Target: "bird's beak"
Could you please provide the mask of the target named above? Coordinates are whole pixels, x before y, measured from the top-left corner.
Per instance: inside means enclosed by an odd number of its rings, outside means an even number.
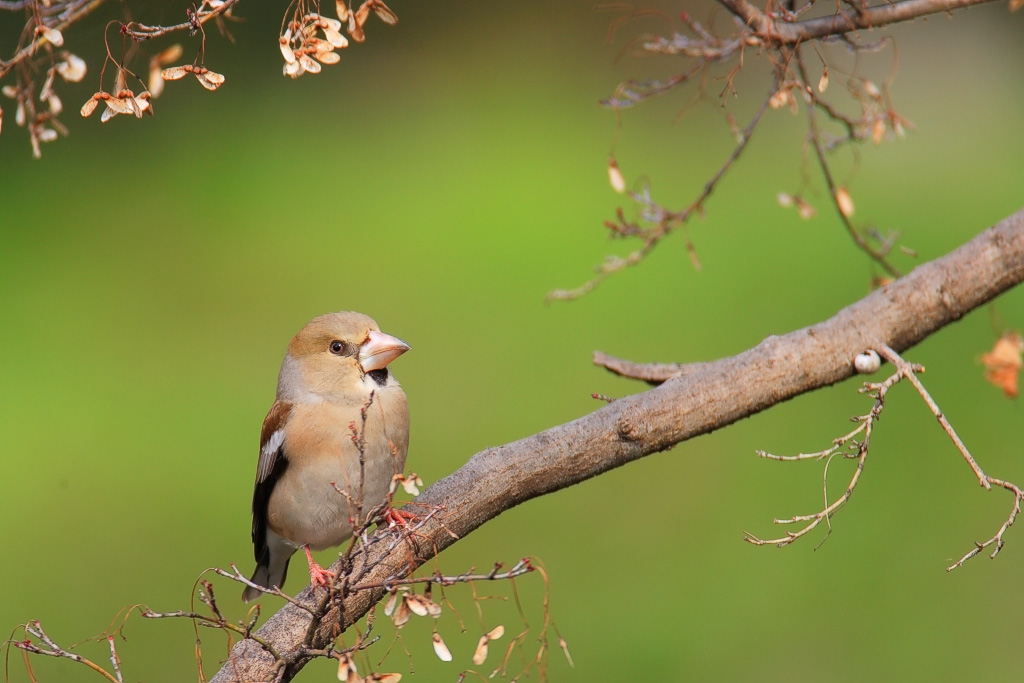
[[[408,344],[395,337],[374,330],[369,332],[368,339],[361,345],[358,356],[359,361],[364,373],[385,368],[388,364],[411,348]]]

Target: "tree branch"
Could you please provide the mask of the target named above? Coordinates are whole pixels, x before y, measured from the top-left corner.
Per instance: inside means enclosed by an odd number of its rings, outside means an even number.
[[[936,13],[949,12],[993,0],[906,0],[886,3],[857,10],[852,9],[842,10],[837,3],[837,12],[828,16],[793,22],[782,22],[770,17],[746,0],[718,0],[728,9],[738,17],[762,38],[778,45],[792,45],[811,40],[847,33],[855,30],[877,28],[885,25],[914,19]]]
[[[473,456],[462,468],[427,489],[415,503],[444,511],[428,519],[417,531],[417,555],[412,562],[406,553],[387,554],[387,543],[370,544],[367,555],[355,558],[361,568],[372,567],[357,582],[380,587],[350,592],[314,624],[308,612],[292,604],[285,605],[256,634],[286,656],[283,665],[251,638],[235,644],[228,661],[212,682],[290,680],[309,660],[308,648],[323,648],[385,595],[387,581],[408,576],[413,569],[502,512],[528,500],[565,488],[696,436],[713,431],[800,394],[834,384],[854,374],[852,359],[862,350],[886,345],[901,352],[1024,280],[1024,208],[946,256],[918,267],[910,274],[848,306],[826,321],[782,336],[770,336],[755,347],[735,356],[694,366],[696,371],[670,378],[656,388],[617,400],[586,416],[507,445],[488,449]],[[326,604],[325,591],[305,589],[296,600],[313,607]],[[380,531],[373,538],[394,532]]]

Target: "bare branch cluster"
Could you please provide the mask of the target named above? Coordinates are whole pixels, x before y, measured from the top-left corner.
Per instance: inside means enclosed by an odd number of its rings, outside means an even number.
[[[744,539],[755,545],[772,545],[783,547],[800,538],[825,521],[831,534],[831,518],[850,498],[862,474],[868,453],[874,426],[884,407],[887,394],[894,385],[904,379],[912,384],[971,469],[981,486],[988,490],[994,486],[1003,488],[1014,494],[1014,501],[1010,514],[993,536],[986,541],[976,543],[974,548],[949,567],[947,571],[953,570],[991,545],[995,546],[990,558],[995,558],[1004,546],[1003,535],[1014,522],[1021,509],[1021,504],[1024,494],[1020,487],[1010,482],[991,477],[983,471],[918,377],[924,370],[923,366],[906,362],[893,348],[883,344],[876,351],[896,368],[895,372],[882,382],[864,384],[859,391],[871,395],[875,400],[873,407],[867,414],[850,418],[859,425],[850,432],[835,439],[830,447],[815,453],[781,456],[758,450],[760,457],[782,461],[825,460],[823,483],[824,506],[816,513],[773,520],[777,524],[806,524],[796,531],[787,532],[784,537],[765,540],[747,532]],[[828,465],[836,455],[857,460],[856,468],[844,492],[830,504],[827,483]]]
[[[701,268],[688,226],[693,216],[703,216],[706,202],[744,150],[767,110],[788,110],[797,115],[803,102],[807,125],[804,151],[811,151],[835,211],[854,244],[885,274],[877,280],[884,283],[901,274],[890,258],[900,234],[854,223],[855,204],[845,183],[837,180],[828,155],[866,140],[878,144],[891,137],[902,137],[911,124],[895,110],[889,86],[894,69],[881,85],[860,72],[859,55],[891,48],[895,67],[895,43],[888,35],[867,43],[860,32],[903,21],[974,5],[990,0],[903,0],[870,7],[860,2],[836,3],[825,8],[811,0],[787,4],[768,0],[763,11],[746,0],[719,0],[734,21],[705,24],[684,13],[680,17],[684,28],[664,35],[641,35],[629,44],[635,54],[664,56],[683,61],[684,67],[664,79],[626,80],[601,104],[621,116],[622,111],[690,84],[700,91],[696,98],[718,100],[736,146],[687,207],[672,210],[655,198],[646,180],[631,190],[613,154],[608,161],[612,188],[628,197],[637,215],[632,219],[622,207],[605,225],[611,237],[640,243],[625,256],[610,256],[595,268],[597,275],[577,288],[551,291],[547,299],[574,299],[591,291],[610,275],[641,262],[670,234],[681,232],[693,266]],[[771,83],[744,127],[738,124],[735,116],[726,110],[732,95],[737,95],[736,79],[751,51],[772,68]],[[803,187],[798,192],[779,192],[780,205],[797,208],[800,216],[808,220],[817,212]],[[844,111],[828,88],[836,72],[846,81],[839,95],[857,106],[852,113]],[[612,23],[610,38],[624,23],[652,13],[630,8]],[[832,45],[841,48],[841,55],[853,55],[852,66],[845,68],[833,62],[827,51]],[[714,99],[706,92],[711,79],[723,85]],[[821,65],[813,70],[811,60]]]
[[[508,582],[523,620],[523,628],[510,639],[502,657],[490,673],[465,668],[459,675],[508,675],[513,672],[518,677],[537,674],[540,680],[546,680],[550,631],[554,631],[560,649],[572,665],[565,639],[558,633],[549,613],[548,577],[542,566],[533,558],[523,558],[509,567],[497,562],[489,572],[468,571],[449,575],[437,570],[422,576],[396,576],[380,581],[359,581],[377,563],[360,561],[367,556],[360,542],[354,542],[343,555],[343,565],[351,571],[339,573],[339,578],[314,601],[297,599],[276,588],[265,588],[252,583],[237,567],[207,569],[203,574],[212,573],[281,598],[307,615],[312,624],[317,624],[338,610],[343,595],[383,589],[389,595],[383,610],[395,629],[391,647],[402,640],[401,632],[417,615],[433,622],[430,634],[432,649],[441,661],[450,662],[455,659],[438,629],[437,620],[447,609],[457,617],[461,632],[468,630],[445,588],[464,584],[470,589],[482,630],[470,661],[477,668],[487,663],[490,644],[504,637],[505,628],[502,624],[485,629],[482,603],[493,596],[477,594],[477,583]],[[300,646],[286,650],[255,632],[262,611],[257,603],[240,622],[227,618],[218,603],[213,583],[200,575],[194,597],[207,608],[160,612],[141,605],[128,608],[116,621],[121,625],[91,640],[108,642],[112,670],[69,648],[60,647],[35,620],[22,626],[26,637],[7,643],[26,654],[25,664],[31,674],[30,655],[63,658],[80,663],[113,683],[124,683],[115,637],[135,612],[145,619],[189,619],[196,629],[196,662],[201,680],[205,680],[201,628],[222,631],[228,638],[228,645],[243,639],[256,644],[273,659],[269,680],[287,680],[308,660],[325,657],[339,661],[338,679],[347,683],[398,682],[402,674],[376,672],[387,653],[374,665],[364,656],[360,665],[356,657],[382,639],[375,632],[375,610],[370,610],[361,629],[354,618],[345,629],[335,625],[333,638],[325,644],[314,646],[315,629],[308,631]],[[538,572],[544,580],[543,621],[539,630],[532,629],[519,602],[515,579]],[[390,544],[383,557],[410,543],[416,527],[396,531],[392,527],[371,536],[360,534],[372,546],[382,542]],[[514,653],[520,653],[523,664],[518,672],[510,671]],[[342,634],[355,629],[354,643],[346,645]],[[529,642],[537,642],[537,649],[527,654],[523,651]],[[428,515],[417,523],[424,524],[433,516]],[[441,592],[437,599],[432,595],[435,587]],[[371,671],[361,676],[360,669]]]

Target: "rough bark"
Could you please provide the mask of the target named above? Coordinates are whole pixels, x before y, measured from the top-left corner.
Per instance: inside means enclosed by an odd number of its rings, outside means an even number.
[[[420,563],[457,541],[448,530],[462,538],[509,508],[533,498],[554,492],[696,436],[714,431],[797,395],[834,384],[854,374],[852,359],[861,351],[884,343],[901,352],[1024,280],[1024,208],[946,256],[918,267],[910,274],[848,306],[829,319],[785,335],[768,337],[755,347],[732,357],[691,366],[648,391],[619,399],[586,416],[504,446],[487,449],[473,456],[463,467],[424,491],[418,503],[444,507],[443,525],[432,519],[421,528]],[[301,647],[323,648],[333,635],[356,620],[384,595],[384,588],[354,591],[314,626],[308,612],[290,604],[280,609],[257,633],[289,661],[275,668],[275,658],[251,638],[237,643],[213,682],[290,680],[308,660]],[[369,564],[376,566],[359,581],[360,585],[406,576],[412,569],[399,558],[388,558],[382,542],[369,550]],[[308,588],[297,599],[307,605],[324,604],[323,590],[313,595]]]

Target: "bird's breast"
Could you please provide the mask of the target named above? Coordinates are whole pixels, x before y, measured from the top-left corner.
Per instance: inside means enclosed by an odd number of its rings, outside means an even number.
[[[293,405],[284,438],[283,451],[289,465],[275,486],[268,503],[268,524],[272,530],[296,545],[307,544],[314,549],[333,547],[345,541],[374,508],[385,500],[392,477],[403,470],[408,443],[408,413],[404,394],[399,386],[392,386],[375,392],[363,419],[363,405],[341,405],[329,403]]]

